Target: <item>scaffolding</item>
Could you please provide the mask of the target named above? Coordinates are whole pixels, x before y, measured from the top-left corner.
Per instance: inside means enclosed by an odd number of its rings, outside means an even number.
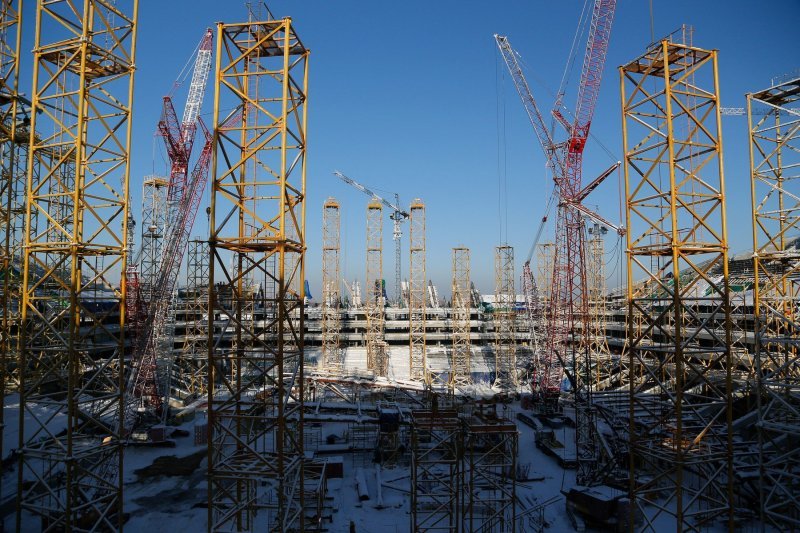
[[[536,282],[543,305],[545,309],[549,309],[550,293],[552,289],[552,280],[555,250],[553,242],[546,242],[537,245],[536,250]]]
[[[341,345],[340,330],[340,317],[341,307],[340,286],[341,282],[340,269],[340,203],[334,198],[328,198],[323,205],[322,254],[322,343],[321,366],[322,371],[328,374],[339,375],[343,371],[344,357],[344,350]]]
[[[429,383],[431,378],[426,367],[426,297],[427,291],[425,258],[426,254],[425,223],[425,204],[419,199],[415,199],[410,206],[410,229],[409,233],[410,249],[409,310],[409,342],[410,360],[409,375],[411,380]],[[440,377],[441,373],[436,373],[436,377]]]
[[[588,222],[587,227],[588,234],[587,243],[587,279],[588,307],[589,317],[588,321],[589,329],[586,340],[593,365],[592,378],[587,381],[593,390],[602,390],[609,385],[611,376],[615,370],[607,340],[606,323],[606,298],[605,237],[608,228],[595,222]]]
[[[382,205],[377,199],[373,199],[367,206],[367,217],[366,290],[366,299],[367,329],[366,336],[367,358],[367,368],[372,371],[378,376],[386,376],[388,368],[384,338],[384,287],[382,275],[383,222]]]
[[[470,250],[465,247],[457,247],[452,250],[452,348],[450,384],[451,389],[472,385],[471,362],[471,341],[470,337],[471,315],[470,255]]]
[[[180,311],[183,315],[184,331],[182,342],[175,356],[171,370],[171,396],[187,400],[193,400],[207,394],[208,372],[208,330],[209,326],[208,301],[209,257],[208,242],[199,240],[192,240],[188,242],[187,259],[187,282],[184,305]]]
[[[515,320],[516,313],[515,306],[516,302],[514,268],[514,251],[512,247],[507,245],[496,246],[495,261],[495,303],[493,317],[495,336],[495,378],[493,386],[504,392],[516,390],[518,384],[516,366]]]
[[[18,83],[22,27],[21,0],[1,0],[0,5],[0,75],[0,277],[0,369],[0,452],[4,449],[5,428],[3,407],[6,395],[16,384],[21,286],[20,271],[24,218],[23,194],[27,161],[28,141],[28,131],[25,122],[27,116],[18,97]],[[3,501],[3,490],[0,486],[0,501]]]
[[[455,533],[459,531],[459,498],[461,494],[461,473],[462,427],[456,411],[445,410],[431,411],[412,411],[411,425],[411,531],[422,533],[429,532],[450,532]]]
[[[146,176],[143,182],[142,195],[143,199],[142,210],[141,239],[141,257],[138,263],[139,269],[139,282],[142,305],[149,307],[152,300],[152,292],[160,271],[163,242],[167,228],[167,192],[169,183],[166,178],[157,176]]]
[[[516,465],[519,435],[515,424],[503,416],[497,416],[494,410],[496,405],[478,405],[478,411],[463,422],[464,442],[460,505],[462,513],[462,531],[479,531],[489,533],[511,533],[517,531]]]
[[[122,428],[125,282],[120,285],[120,274],[126,271],[131,111],[137,27],[137,1],[87,0],[79,4],[63,1],[37,2],[30,129],[43,137],[31,136],[27,174],[21,320],[19,468],[16,516],[17,530],[118,530],[122,528]],[[55,418],[64,422],[63,432],[51,426]]]
[[[309,52],[298,37],[291,18],[217,24],[214,113],[215,143],[210,221],[209,317],[219,322],[208,327],[209,369],[208,527],[211,532],[236,530],[299,531],[313,528],[303,516],[303,395],[305,203],[307,91]],[[215,347],[215,336],[224,332],[233,342]]]
[[[669,519],[677,531],[699,531],[722,519],[733,530],[732,410],[730,309],[721,132],[718,90],[717,53],[665,39],[652,45],[643,55],[620,68],[625,166],[628,286],[628,321],[630,389],[630,494],[633,516],[642,519],[642,530],[659,531],[659,519]],[[644,277],[644,290],[635,291],[635,280]]]
[[[800,422],[800,327],[797,302],[800,297],[800,254],[795,241],[800,225],[800,188],[797,184],[800,161],[800,116],[789,108],[800,100],[800,77],[783,81],[767,89],[747,95],[747,108],[749,124],[754,241],[754,310],[756,318],[756,381],[758,389],[758,425],[760,481],[760,521],[781,530],[800,529],[800,491],[797,484],[800,471],[800,449],[797,445]]]

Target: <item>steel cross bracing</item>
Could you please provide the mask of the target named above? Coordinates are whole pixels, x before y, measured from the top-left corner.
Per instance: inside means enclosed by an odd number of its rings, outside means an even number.
[[[410,206],[410,221],[409,240],[410,244],[409,301],[409,374],[410,380],[429,383],[431,378],[427,368],[426,351],[426,293],[427,289],[426,278],[425,204],[419,199],[415,199]]]
[[[367,319],[366,344],[367,352],[367,369],[373,371],[378,376],[387,376],[388,366],[386,345],[384,338],[385,313],[384,311],[385,303],[382,273],[383,227],[383,213],[381,203],[374,198],[367,206],[366,259],[366,277],[365,282],[366,300],[365,304]]]
[[[137,1],[82,0],[37,2],[33,57],[33,74],[30,130],[40,134],[31,136],[28,159],[23,264],[20,371],[20,410],[18,482],[16,530],[111,531],[122,529],[122,446],[123,366],[125,346],[125,283],[120,284],[120,274],[126,271],[131,118],[138,7]],[[57,430],[52,424],[55,419],[64,424]]]
[[[304,511],[303,437],[304,371],[304,316],[307,92],[309,51],[298,36],[291,18],[217,25],[214,112],[213,187],[210,220],[209,316],[229,333],[232,343],[214,343],[218,330],[209,326],[209,371],[208,526],[210,531],[236,531],[258,529],[275,532],[312,530]],[[230,120],[222,112],[232,108],[231,116],[239,115],[241,120]]]
[[[209,276],[209,255],[207,242],[199,240],[192,240],[188,242],[187,259],[187,276],[186,295],[181,308],[176,309],[175,313],[182,316],[184,325],[183,337],[171,368],[166,369],[172,374],[169,381],[171,397],[179,398],[187,402],[203,396],[207,393],[208,372],[207,362],[208,362],[207,330],[210,326],[208,311],[207,281]]]
[[[1,0],[0,5],[0,274],[2,278],[0,282],[0,450],[4,450],[5,433],[4,412],[6,394],[16,387],[16,359],[18,355],[18,345],[21,285],[20,267],[21,263],[24,216],[24,189],[29,136],[26,124],[27,114],[19,97],[18,84],[22,29],[21,0]],[[0,501],[4,500],[3,487],[0,485]]]
[[[446,532],[455,533],[461,530],[459,526],[462,490],[462,424],[456,410],[433,410],[429,411],[413,411],[411,417],[411,531],[422,533]]]
[[[754,240],[754,310],[756,318],[756,381],[758,388],[759,485],[761,522],[782,530],[800,529],[800,494],[797,489],[797,481],[800,474],[800,448],[796,445],[800,423],[800,321],[798,315],[800,257],[795,240],[800,229],[800,189],[797,170],[800,166],[800,114],[787,113],[788,107],[800,103],[800,78],[787,80],[766,89],[747,95],[751,168],[751,180]]]
[[[338,375],[342,373],[344,362],[344,349],[342,345],[340,336],[341,324],[340,316],[341,310],[341,301],[340,288],[341,284],[340,265],[340,203],[334,198],[328,198],[323,205],[322,260],[322,344],[321,370],[327,374]]]
[[[450,379],[450,389],[472,385],[471,362],[471,341],[470,337],[471,309],[470,258],[470,249],[463,247],[458,247],[452,249],[452,349]]]
[[[627,327],[630,395],[628,445],[631,516],[641,517],[640,529],[660,532],[666,520],[677,531],[704,531],[721,521],[734,530],[734,453],[732,415],[732,400],[747,393],[732,386],[731,319],[721,129],[716,52],[664,40],[652,45],[645,54],[620,68],[626,204],[628,287]]]
[[[515,392],[519,384],[516,366],[516,357],[515,320],[516,314],[515,303],[514,251],[512,247],[507,245],[502,245],[495,248],[495,302],[493,314],[493,324],[495,336],[495,376],[493,387],[503,392]]]

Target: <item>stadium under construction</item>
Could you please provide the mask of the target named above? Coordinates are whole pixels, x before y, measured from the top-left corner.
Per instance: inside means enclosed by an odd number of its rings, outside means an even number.
[[[573,46],[581,69],[574,111],[558,98],[546,120],[528,82],[524,63],[507,36],[493,35],[499,66],[513,83],[554,185],[541,228],[552,212],[553,235],[540,229],[525,257],[504,241],[478,253],[452,239],[447,287],[437,286],[429,274],[425,199],[415,198],[406,206],[332,167],[321,205],[308,201],[309,49],[298,21],[249,4],[240,22],[221,22],[199,33],[181,115],[175,93],[162,99],[156,132],[168,158],[164,174],[133,178],[130,159],[139,7],[137,0],[35,0],[0,0],[0,372],[2,476],[0,480],[0,531],[100,531],[133,530],[412,532],[629,531],[792,531],[800,529],[800,294],[800,103],[800,76],[783,76],[746,94],[746,109],[722,107],[717,50],[697,46],[688,27],[635,50],[613,76],[605,65],[616,0],[588,0],[577,26],[586,46]],[[729,251],[722,135],[723,116],[747,118],[752,250]],[[581,168],[604,72],[619,92],[623,157],[606,171],[583,181]],[[336,189],[364,193],[357,213],[364,272],[346,280],[342,231],[345,208]],[[620,175],[622,220],[616,223],[583,202],[608,178]],[[620,242],[623,284],[608,288],[606,241]],[[481,288],[472,277],[476,270],[494,273],[494,286]],[[320,291],[312,298],[307,279],[320,270]],[[34,33],[33,55],[23,50],[23,30]],[[321,213],[321,228],[305,225],[310,210]],[[321,235],[321,248],[306,246],[309,232]],[[142,206],[133,205],[131,189],[140,185]],[[200,235],[195,220],[206,218],[209,228]]]

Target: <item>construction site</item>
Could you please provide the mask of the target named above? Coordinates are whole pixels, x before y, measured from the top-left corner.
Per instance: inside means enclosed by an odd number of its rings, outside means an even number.
[[[485,177],[499,193],[500,237],[479,247],[469,225],[442,227],[430,211],[442,189],[377,178],[383,170],[342,155],[335,167],[320,168],[314,151],[337,152],[337,144],[314,136],[318,68],[328,77],[337,43],[303,37],[315,8],[233,2],[185,15],[202,26],[167,36],[141,23],[156,4],[134,0],[23,0],[0,0],[0,498],[0,531],[192,531],[505,533],[559,531],[800,531],[800,315],[800,193],[800,88],[800,71],[790,64],[764,81],[741,74],[748,89],[725,98],[744,107],[723,106],[718,45],[687,24],[658,33],[650,1],[650,40],[625,39],[614,23],[631,24],[615,0],[586,0],[563,8],[572,18],[549,21],[569,38],[575,33],[560,87],[535,68],[544,56],[506,28],[483,26],[481,47],[508,88],[496,120],[524,122],[526,150],[543,167],[523,179],[546,181],[549,192],[531,202],[531,212],[508,214],[498,125],[497,178]],[[166,53],[189,59],[171,88],[144,71]],[[723,150],[723,122],[740,136],[733,166]],[[147,52],[152,39],[171,40],[169,52]],[[152,172],[139,162],[153,141]],[[473,212],[493,201],[475,193]],[[611,41],[623,61],[611,65]],[[797,45],[782,58],[798,63]]]

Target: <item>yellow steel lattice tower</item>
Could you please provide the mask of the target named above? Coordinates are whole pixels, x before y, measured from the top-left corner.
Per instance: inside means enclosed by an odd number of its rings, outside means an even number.
[[[657,531],[659,519],[671,520],[677,531],[701,531],[722,518],[732,527],[731,355],[730,310],[721,131],[718,90],[717,53],[665,40],[652,45],[645,54],[620,68],[625,161],[628,288],[628,324],[630,375],[630,494],[633,512],[641,516],[643,530]],[[639,291],[635,280],[646,278]]]
[[[800,77],[783,81],[765,90],[747,95],[749,124],[754,240],[754,307],[756,318],[756,366],[758,391],[760,479],[760,505],[762,522],[781,530],[800,529],[800,498],[797,481],[800,470],[800,449],[797,445],[798,428],[800,424],[800,327],[797,304],[800,293],[800,253],[796,240],[800,227],[800,189],[797,170],[800,166],[800,116],[787,110],[800,100]]]
[[[382,270],[382,251],[383,225],[382,204],[374,198],[367,206],[367,224],[366,281],[365,287],[367,324],[366,338],[367,358],[367,368],[379,376],[386,376],[388,368],[386,346],[384,342],[384,304]]]
[[[425,224],[425,206],[421,199],[415,199],[409,207],[410,217],[410,227],[409,231],[410,251],[409,304],[409,319],[410,379],[417,381],[428,381],[429,377],[426,367],[426,338],[425,334],[426,322],[426,298],[427,290],[425,257],[426,253]]]
[[[493,316],[495,335],[495,380],[493,386],[503,391],[515,390],[518,385],[516,366],[515,320],[516,315],[515,306],[516,301],[514,271],[514,252],[513,247],[506,245],[496,246],[495,261],[495,304]]]
[[[455,388],[472,384],[471,367],[471,348],[470,329],[471,307],[470,262],[470,250],[465,247],[457,247],[452,250],[452,336],[452,367],[450,375],[450,387]]]
[[[18,473],[17,529],[80,530],[117,530],[122,528],[122,428],[125,284],[119,282],[126,268],[130,134],[138,1],[38,1],[35,33],[31,130],[40,132],[30,140],[28,167],[20,369],[20,461]],[[48,423],[56,417],[63,417],[64,431],[54,433]]]
[[[1,0],[0,5],[0,274],[2,278],[0,282],[0,450],[4,449],[5,429],[3,408],[8,386],[15,386],[16,377],[12,373],[16,374],[14,362],[18,354],[18,343],[21,276],[19,272],[24,207],[24,189],[28,144],[28,130],[24,123],[25,115],[18,98],[18,84],[22,20],[22,0]],[[3,490],[0,486],[0,500],[4,498]]]
[[[340,267],[340,203],[334,198],[329,198],[323,205],[323,227],[322,236],[323,246],[322,269],[322,355],[321,359],[323,372],[330,374],[340,374],[343,369],[344,357],[344,351],[341,345],[340,332],[340,286],[341,282]]]
[[[215,69],[213,183],[210,220],[209,316],[220,320],[218,327],[209,326],[209,372],[208,522],[210,531],[250,530],[301,531],[306,527],[303,512],[303,396],[305,201],[308,50],[298,36],[291,18],[225,24],[217,23]],[[227,342],[214,343],[222,329],[229,330]]]
[[[199,240],[192,240],[188,242],[187,257],[187,289],[183,307],[176,310],[176,314],[181,314],[185,325],[181,347],[177,352],[171,370],[170,384],[172,397],[192,400],[207,394],[208,372],[208,295],[209,261],[208,242]]]

